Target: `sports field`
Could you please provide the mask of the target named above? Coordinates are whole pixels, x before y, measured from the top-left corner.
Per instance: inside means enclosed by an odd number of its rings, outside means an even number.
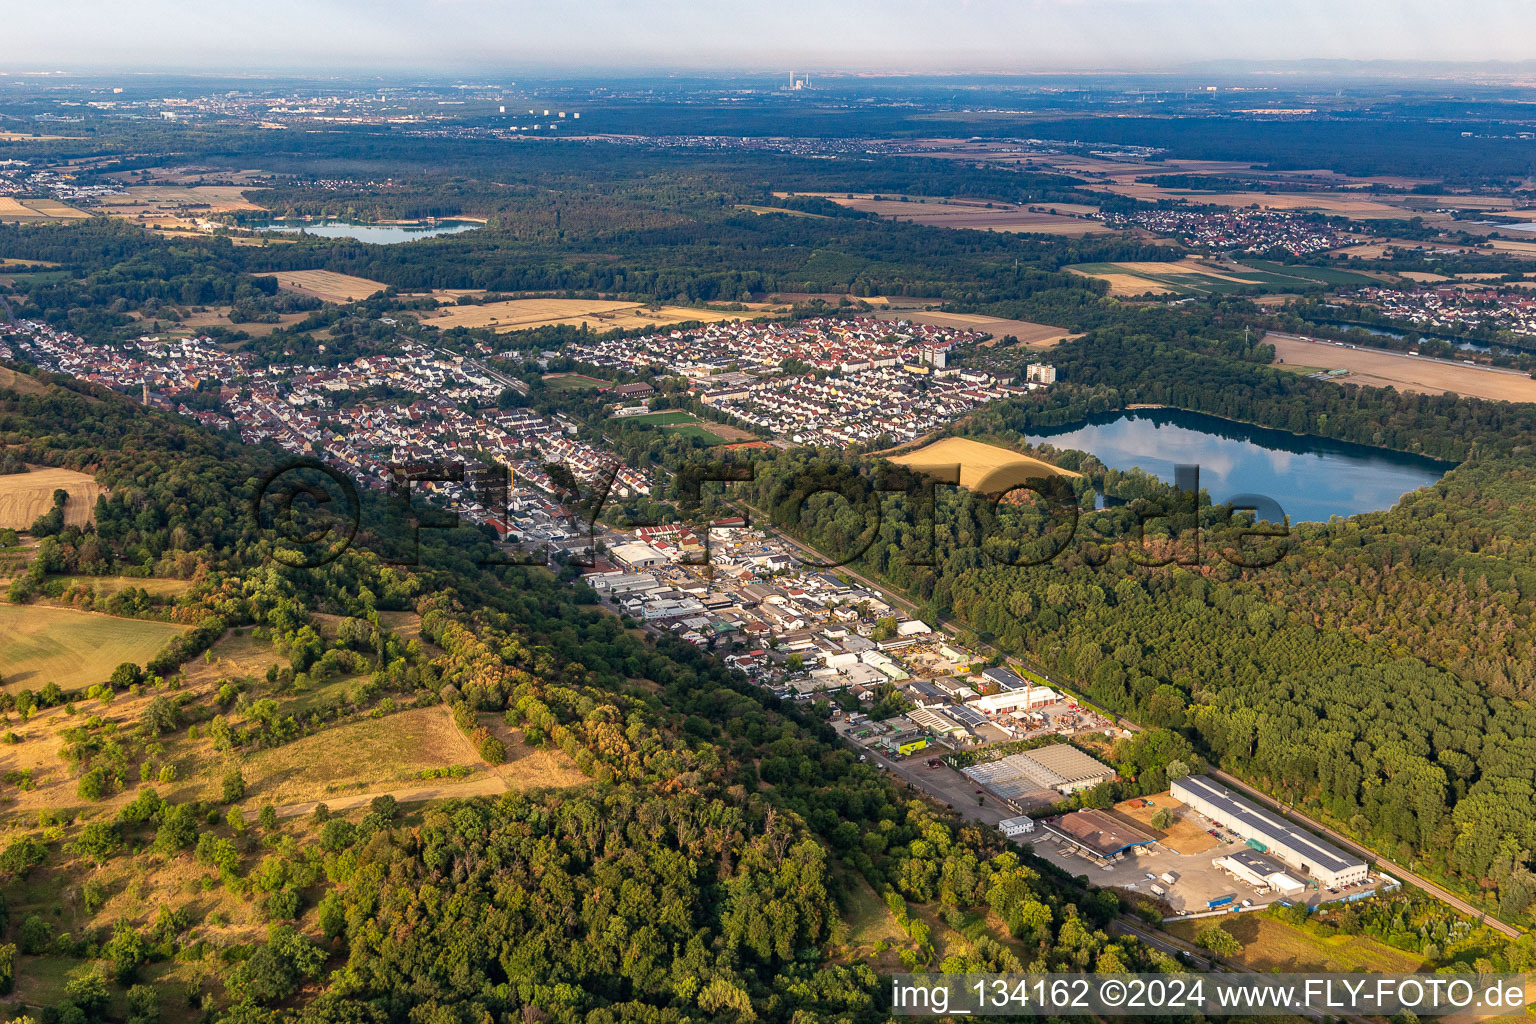
[[[691,321],[715,322],[741,319],[750,315],[737,311],[720,311],[678,306],[663,306],[653,309],[640,303],[606,300],[546,298],[507,300],[479,305],[453,306],[421,313],[421,323],[447,330],[455,327],[474,328],[491,328],[498,332],[512,332],[559,324],[574,325],[586,324],[591,330],[600,332],[617,329],[639,329],[668,326]]]
[[[186,627],[163,622],[119,618],[93,613],[57,608],[0,604],[0,677],[5,689],[13,692],[25,688],[36,690],[53,681],[67,691],[106,681],[118,664],[131,661],[142,665]]]
[[[610,386],[613,382],[591,377],[576,373],[557,373],[546,375],[542,378],[547,389],[557,391],[597,390]]]
[[[52,509],[54,490],[62,489],[69,493],[69,499],[65,506],[65,523],[82,527],[92,521],[97,497],[106,492],[91,476],[66,469],[43,468],[24,473],[0,476],[0,527],[26,531],[40,515]]]
[[[1275,346],[1277,359],[1285,364],[1350,370],[1349,376],[1337,378],[1338,382],[1393,388],[1430,394],[1453,392],[1459,395],[1510,402],[1536,402],[1536,381],[1523,374],[1446,361],[1415,357],[1400,353],[1377,349],[1347,347],[1269,334],[1263,340]]]
[[[315,297],[327,302],[343,304],[362,300],[386,289],[386,284],[359,277],[323,270],[304,270],[300,271],[279,271],[261,275],[275,277],[281,288]]]
[[[686,411],[670,410],[620,418],[623,422],[638,423],[657,426],[674,426],[684,424],[693,424],[699,422],[696,417]]]
[[[948,472],[958,465],[960,485],[975,492],[992,494],[1007,490],[1026,480],[1052,476],[1079,476],[1072,472],[1009,449],[966,438],[947,437],[931,443],[917,450],[888,460],[921,472]]]
[[[621,418],[622,423],[640,423],[659,427],[669,432],[696,438],[708,444],[713,445],[756,436],[731,426],[703,421],[686,411],[670,410]]]

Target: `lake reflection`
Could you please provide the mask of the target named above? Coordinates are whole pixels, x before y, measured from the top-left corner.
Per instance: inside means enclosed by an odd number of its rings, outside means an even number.
[[[1179,410],[1140,410],[1092,418],[1081,426],[1057,432],[1031,432],[1028,441],[1090,452],[1111,468],[1127,470],[1135,466],[1172,483],[1177,465],[1199,465],[1200,485],[1220,504],[1240,494],[1262,495],[1274,500],[1293,522],[1314,521],[1390,508],[1405,494],[1436,481],[1453,465],[1438,460],[1312,436],[1297,435]]]

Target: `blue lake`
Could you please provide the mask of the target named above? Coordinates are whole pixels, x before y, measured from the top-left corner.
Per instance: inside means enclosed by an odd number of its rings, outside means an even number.
[[[1083,424],[1053,432],[1030,432],[1028,441],[1090,452],[1109,467],[1124,471],[1136,467],[1173,483],[1176,465],[1198,465],[1200,486],[1208,490],[1212,500],[1220,504],[1239,495],[1261,495],[1272,500],[1294,522],[1319,521],[1392,507],[1407,493],[1437,481],[1453,465],[1438,460],[1317,437],[1267,429],[1180,410],[1139,410],[1091,418]]]
[[[277,231],[307,234],[330,238],[349,238],[372,244],[395,244],[444,235],[476,230],[483,226],[479,222],[447,220],[426,224],[384,224],[337,221],[272,220],[244,225],[256,231]]]

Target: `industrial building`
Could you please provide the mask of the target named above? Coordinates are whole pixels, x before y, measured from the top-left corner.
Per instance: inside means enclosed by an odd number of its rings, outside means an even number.
[[[1036,827],[1036,820],[1026,815],[1004,819],[997,824],[1005,837],[1012,838],[1022,835],[1033,833]]]
[[[1066,795],[1107,782],[1116,775],[1113,769],[1067,743],[1056,743],[1013,755],[1010,759],[1017,758],[1021,768],[1044,788],[1049,788]]]
[[[1020,689],[1004,691],[1000,693],[973,697],[968,700],[969,705],[989,715],[1005,714],[1017,711],[1026,711],[1059,701],[1061,696],[1051,688],[1040,686],[1026,686]]]
[[[1053,790],[1064,796],[1082,789],[1091,788],[1114,777],[1114,770],[1066,743],[1058,743],[1007,756],[996,761],[975,765],[965,769],[963,773],[1004,799],[1013,799],[1031,792]]]
[[[1129,821],[1099,809],[1085,809],[1066,814],[1047,826],[1050,830],[1098,859],[1105,860],[1111,859],[1134,847],[1151,845],[1156,841],[1154,836]]]
[[[1290,868],[1315,878],[1330,889],[1366,881],[1369,869],[1364,861],[1344,852],[1235,794],[1205,776],[1190,776],[1173,781],[1170,790],[1173,797],[1240,836],[1257,852],[1269,854]]]
[[[1254,849],[1242,849],[1234,853],[1217,859],[1213,863],[1238,879],[1256,888],[1269,888],[1288,895],[1302,892],[1305,888],[1304,883],[1286,872],[1283,864],[1276,859]]]
[[[643,542],[633,542],[616,546],[610,553],[615,560],[633,569],[642,570],[666,565],[669,561],[664,554],[650,545]]]

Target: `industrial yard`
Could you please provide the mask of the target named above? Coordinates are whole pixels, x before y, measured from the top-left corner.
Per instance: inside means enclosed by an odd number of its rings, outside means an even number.
[[[1042,819],[1019,839],[1031,842],[1035,853],[1096,886],[1116,888],[1152,898],[1167,909],[1169,919],[1257,910],[1279,901],[1322,903],[1353,900],[1398,887],[1392,877],[1374,873],[1362,862],[1200,776],[1175,780],[1172,791],[1126,801],[1108,810],[1087,809]]]

